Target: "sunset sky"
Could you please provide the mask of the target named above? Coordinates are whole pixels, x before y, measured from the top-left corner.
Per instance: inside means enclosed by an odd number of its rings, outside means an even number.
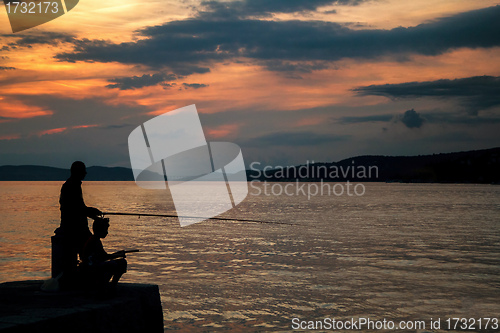
[[[272,165],[304,164],[308,160],[327,162],[360,155],[416,155],[500,147],[500,1],[480,0],[319,0],[161,1],[113,0],[109,1],[81,0],[77,6],[61,17],[32,29],[13,33],[3,3],[0,10],[0,165],[34,164],[68,168],[73,160],[83,160],[87,165],[130,166],[126,139],[133,129],[154,116],[195,103],[208,141],[229,141],[241,145],[247,167],[254,161]]]

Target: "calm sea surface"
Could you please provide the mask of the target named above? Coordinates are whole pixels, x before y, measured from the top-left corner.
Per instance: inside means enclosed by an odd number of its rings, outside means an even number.
[[[124,282],[155,283],[160,287],[166,329],[176,329],[182,332],[223,330],[234,331],[291,331],[294,322],[330,319],[349,322],[365,318],[375,321],[424,321],[425,327],[404,332],[444,331],[446,318],[457,317],[477,320],[473,331],[478,331],[478,319],[487,317],[500,318],[500,186],[482,185],[397,184],[367,183],[364,196],[302,196],[267,196],[250,187],[250,194],[241,205],[221,216],[293,223],[294,226],[269,224],[209,221],[181,228],[174,218],[112,216],[109,236],[103,241],[108,253],[125,248],[139,248],[142,252],[128,255],[129,270],[123,277]],[[48,278],[50,274],[50,237],[59,223],[58,199],[61,182],[0,182],[0,282]],[[138,188],[133,182],[84,182],[84,195],[87,205],[110,211],[174,214],[173,204],[165,193]],[[430,322],[441,317],[441,330],[431,329]]]

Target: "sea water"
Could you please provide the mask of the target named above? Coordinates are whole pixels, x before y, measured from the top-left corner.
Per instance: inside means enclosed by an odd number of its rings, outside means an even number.
[[[175,218],[119,216],[111,216],[109,235],[103,242],[108,252],[137,247],[141,252],[128,255],[128,271],[122,278],[123,282],[151,283],[159,285],[166,329],[175,329],[182,332],[223,330],[236,331],[290,331],[296,328],[320,328],[341,331],[354,324],[364,330],[372,328],[389,331],[391,321],[395,327],[391,331],[420,332],[460,329],[464,318],[472,331],[496,331],[491,320],[485,330],[486,318],[500,318],[500,186],[446,184],[396,184],[366,183],[363,195],[304,195],[289,188],[291,195],[259,192],[254,187],[265,185],[253,183],[248,196],[241,204],[221,217],[290,223],[294,225],[229,221],[208,221],[181,228]],[[0,182],[0,282],[33,279],[50,278],[50,238],[60,222],[58,199],[61,182]],[[174,206],[167,192],[141,189],[132,182],[84,182],[83,189],[86,203],[103,211],[175,214]]]

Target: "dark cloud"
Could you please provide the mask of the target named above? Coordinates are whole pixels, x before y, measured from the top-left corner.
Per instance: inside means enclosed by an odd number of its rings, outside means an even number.
[[[20,47],[26,47],[30,48],[34,45],[39,45],[43,44],[55,46],[61,43],[72,43],[76,41],[73,35],[63,33],[53,32],[33,32],[28,35],[14,34],[7,34],[2,36],[7,37],[13,37],[18,39],[8,45],[13,48]]]
[[[268,70],[273,71],[285,73],[285,75],[291,78],[295,78],[299,79],[303,78],[298,74],[312,73],[313,71],[325,69],[329,67],[328,63],[324,61],[320,62],[321,61],[308,62],[304,61],[298,62],[294,62],[278,60],[270,60],[268,61],[263,61],[262,63]]]
[[[134,126],[138,126],[137,125],[129,124],[122,124],[118,125],[113,125],[103,126],[99,126],[99,128],[104,129],[118,129],[130,127]]]
[[[433,112],[431,113],[426,113],[425,118],[426,122],[431,123],[443,124],[458,125],[473,125],[471,126],[496,124],[500,123],[500,117],[488,116],[489,117],[466,114],[457,113],[459,114],[453,114],[442,112]]]
[[[422,116],[413,109],[409,110],[407,110],[404,114],[398,117],[399,120],[407,127],[411,129],[414,128],[419,128],[424,124],[425,120]]]
[[[339,136],[327,134],[320,134],[313,132],[279,132],[258,137],[242,143],[243,146],[252,147],[286,146],[298,147],[303,146],[314,146],[331,143],[337,141],[342,141],[347,139],[347,136]]]
[[[344,124],[358,123],[373,122],[386,122],[391,121],[394,117],[393,115],[387,114],[383,114],[385,115],[381,115],[359,116],[351,116],[341,117],[338,121],[339,123]]]
[[[190,83],[183,83],[183,86],[187,88],[199,89],[200,88],[208,87],[210,85],[204,84],[194,83],[188,84]]]
[[[13,70],[17,69],[15,67],[1,66],[0,65],[0,70]]]
[[[383,114],[366,116],[347,116],[339,118],[336,122],[342,124],[370,123],[377,122],[384,122],[388,123],[393,122],[401,122],[409,128],[419,128],[425,123],[446,125],[468,125],[472,126],[494,124],[500,123],[500,117],[490,116],[481,116],[473,115],[462,112],[433,112],[419,113],[412,109],[400,115]]]
[[[126,77],[110,79],[109,82],[114,82],[114,84],[107,85],[106,87],[111,88],[117,88],[121,90],[124,90],[140,88],[148,86],[154,86],[159,84],[163,84],[169,86],[169,84],[164,84],[168,81],[172,81],[178,78],[175,74],[156,73],[154,74],[145,74],[141,76]]]
[[[351,29],[338,23],[314,21],[280,21],[245,19],[240,19],[229,16],[225,19],[213,19],[198,17],[181,21],[174,21],[156,26],[148,27],[137,32],[142,38],[136,41],[117,44],[108,41],[83,39],[74,42],[75,48],[74,52],[62,53],[55,56],[62,61],[84,61],[115,62],[146,65],[155,68],[167,68],[174,73],[180,75],[208,72],[211,65],[215,62],[242,59],[252,59],[267,63],[270,69],[284,70],[284,66],[292,64],[290,71],[307,68],[297,63],[330,62],[345,58],[372,59],[383,56],[394,56],[398,61],[410,54],[439,55],[452,49],[464,47],[472,48],[500,46],[500,19],[500,5],[459,14],[408,28],[397,28],[390,30]]]
[[[455,80],[443,79],[434,81],[420,82],[413,82],[397,84],[374,85],[357,88],[353,90],[360,95],[373,95],[384,96],[395,99],[402,98],[434,97],[441,98],[458,98],[466,102],[467,106],[471,108],[471,113],[477,113],[477,110],[500,105],[500,77],[488,76],[478,76],[469,78],[453,79]]]
[[[309,11],[314,11],[323,6],[332,5],[357,5],[368,0],[270,0],[244,0],[240,1],[225,2],[217,1],[202,1],[201,4],[204,10],[198,14],[202,17],[222,18],[233,17],[239,17],[241,18],[255,16],[266,17],[270,16],[274,13],[291,13]]]

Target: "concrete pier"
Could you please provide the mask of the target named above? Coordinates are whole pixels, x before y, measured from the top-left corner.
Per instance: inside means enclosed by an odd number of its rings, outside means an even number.
[[[0,333],[41,332],[69,332],[76,333],[91,332],[95,333],[106,332],[126,333],[145,332],[163,332],[163,317],[158,286],[149,284],[141,284],[119,283],[116,297],[102,299],[81,291],[52,293],[42,292],[40,288],[44,281],[37,280],[8,282],[0,284]]]

